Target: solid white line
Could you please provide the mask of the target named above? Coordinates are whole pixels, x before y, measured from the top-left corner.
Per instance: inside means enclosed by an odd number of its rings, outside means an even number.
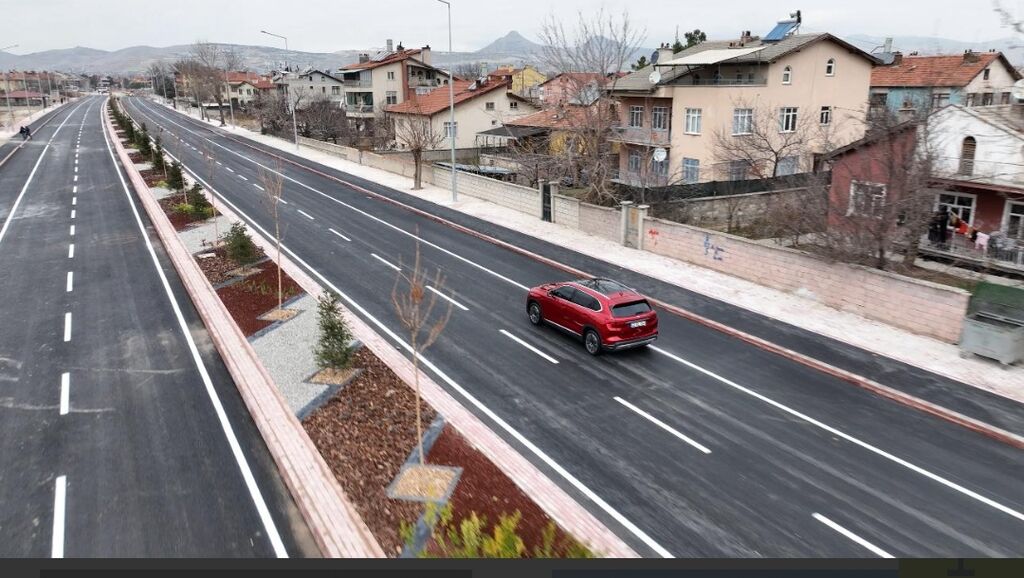
[[[253,186],[261,191],[265,191],[265,189],[259,185],[258,184],[254,184]]]
[[[64,558],[65,524],[66,496],[66,476],[62,476],[56,477],[55,490],[51,554],[52,558]]]
[[[67,415],[69,412],[69,397],[70,377],[70,373],[63,373],[61,379],[60,406],[60,415]]]
[[[814,513],[813,517],[820,522],[824,524],[875,554],[881,558],[894,558],[894,556],[865,540],[824,516],[818,513]]]
[[[75,250],[75,246],[72,242],[69,246],[68,256],[69,260],[74,258]]]
[[[401,272],[401,268],[391,263],[374,253],[370,253],[372,257],[385,265],[398,272]]]
[[[643,417],[674,436],[697,449],[705,454],[710,454],[713,452],[705,446],[683,434],[655,417],[634,405],[619,397],[615,397],[614,400],[623,405],[632,411]]]
[[[70,293],[73,292],[73,272],[68,271],[70,272],[67,273],[66,292]]]
[[[70,228],[70,236],[75,236],[76,230],[75,225],[71,225]]]
[[[299,208],[298,212],[310,220],[315,220],[315,218],[311,215],[300,209]]]
[[[540,448],[442,370],[421,353],[417,358],[433,373],[501,429],[511,436],[561,477],[632,534],[663,558],[674,558],[670,552]],[[410,345],[320,272],[314,268],[283,243],[280,248],[299,265],[308,271],[338,295],[350,306],[411,355],[416,355]],[[268,238],[271,234],[258,224],[236,205],[219,193],[195,171],[190,171],[195,179],[216,195],[238,215],[248,221],[248,224]],[[427,241],[421,241],[427,244],[524,289],[528,288]],[[419,238],[395,226],[339,201],[342,205],[347,206],[401,233],[414,238]],[[331,198],[289,177],[284,177],[326,197]],[[239,156],[236,152],[214,142],[214,144]],[[158,114],[172,124],[182,126]]]
[[[339,237],[348,242],[352,242],[350,238],[335,230],[331,228],[327,229],[335,235]]]
[[[431,286],[426,286],[427,289],[435,294],[463,311],[469,311],[469,309],[449,296]]]
[[[1007,514],[1019,520],[1024,521],[1024,513],[1008,507],[956,483],[913,464],[852,436],[752,390],[740,385],[671,353],[651,345],[649,349],[672,359],[743,393],[747,394],[821,429],[895,463],[971,498]]]
[[[68,311],[65,315],[64,332],[64,342],[70,342],[72,334],[72,313]]]
[[[175,297],[148,235],[129,188],[120,170],[116,170],[119,179],[133,213],[135,221],[150,255],[152,262],[164,288],[167,297],[203,382],[204,386],[232,452],[234,458],[255,506],[267,536],[278,558],[287,558],[288,554],[272,516],[259,488],[220,399],[214,387],[210,376],[179,305]],[[109,137],[104,129],[103,133],[109,155],[116,169],[118,165]]]
[[[547,354],[505,330],[499,332],[526,348],[545,359],[553,364],[559,364],[559,361],[553,357]]]

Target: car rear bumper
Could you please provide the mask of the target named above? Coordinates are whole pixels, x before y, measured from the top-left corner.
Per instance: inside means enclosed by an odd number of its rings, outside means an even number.
[[[637,348],[649,345],[653,343],[658,339],[659,336],[656,332],[655,334],[636,339],[625,341],[621,341],[610,344],[605,344],[604,348],[609,351],[620,351]]]

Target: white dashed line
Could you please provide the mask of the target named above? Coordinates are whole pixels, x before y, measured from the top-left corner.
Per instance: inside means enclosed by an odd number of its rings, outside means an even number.
[[[65,524],[66,492],[66,476],[63,475],[56,478],[55,488],[54,513],[51,552],[51,558],[64,558]]]
[[[74,182],[77,182],[78,180],[78,175],[74,175]]]
[[[391,263],[374,253],[370,253],[372,257],[395,271],[400,272],[401,268]]]
[[[73,209],[71,212],[71,218],[72,220],[76,219],[76,210]]]
[[[74,185],[73,188],[73,194],[77,194],[78,190],[78,189],[77,185]]]
[[[238,178],[244,181],[248,181],[248,180],[245,176],[241,175],[238,175]]]
[[[73,292],[73,272],[68,272],[67,275],[66,288],[66,292],[70,293]]]
[[[74,258],[75,250],[75,246],[73,243],[69,245],[68,256],[69,260]]]
[[[427,286],[427,289],[435,294],[463,311],[469,311],[469,309],[449,296],[445,294],[431,286]]]
[[[547,354],[505,330],[499,332],[531,351],[550,362],[553,364],[559,364],[559,361],[553,357]]]
[[[646,419],[675,437],[694,447],[705,454],[712,454],[711,450],[668,425],[641,409],[619,397],[614,397],[615,400],[635,413]]]
[[[227,171],[228,171],[232,173],[236,172],[231,168],[229,167],[225,167]]]
[[[331,233],[335,235],[348,242],[352,242],[350,238],[337,231],[333,229],[328,229]]]
[[[254,184],[253,186],[261,191],[265,191],[265,189],[259,185],[258,184]]]
[[[216,161],[216,164],[219,166],[223,166],[223,165],[220,161]]]
[[[64,342],[70,342],[72,333],[72,313],[68,311],[65,315],[64,334]]]
[[[75,225],[71,225],[70,228],[70,236],[74,237],[76,232],[76,230]]]
[[[315,220],[315,218],[311,215],[302,210],[298,210],[299,213],[304,216],[308,219],[311,220]]]
[[[72,200],[72,206],[77,206],[77,197],[73,197]]]
[[[284,205],[289,205],[289,203],[285,200],[282,198],[283,199],[279,199],[279,202]]]
[[[70,373],[63,373],[61,380],[60,403],[60,408],[59,412],[61,416],[69,414],[69,397],[70,377]]]
[[[894,558],[894,556],[867,541],[839,525],[821,514],[816,513],[812,516],[817,520],[870,551],[881,558]]]

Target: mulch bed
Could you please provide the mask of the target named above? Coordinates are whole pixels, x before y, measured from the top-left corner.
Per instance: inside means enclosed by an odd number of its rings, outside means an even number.
[[[216,291],[221,300],[245,336],[249,337],[270,326],[273,322],[257,319],[278,306],[277,281],[277,266],[270,261],[259,266],[260,272],[234,284]],[[285,301],[302,293],[302,289],[285,273],[282,280]]]
[[[229,273],[239,268],[238,264],[233,261],[226,256],[226,250],[222,247],[216,249],[204,250],[203,253],[213,253],[216,257],[202,259],[196,258],[198,265],[212,285],[216,286],[226,282],[233,278]],[[264,258],[260,252],[260,259]]]
[[[415,524],[424,510],[422,504],[393,500],[387,497],[386,490],[416,445],[415,398],[413,391],[371,352],[364,348],[355,355],[352,366],[363,368],[364,372],[329,402],[305,420],[304,425],[306,430],[357,510],[387,555],[397,557],[404,545],[400,533],[402,523]],[[436,413],[427,405],[423,403],[423,419],[424,429],[435,419]]]
[[[128,155],[133,164],[141,164],[149,161],[142,154],[135,152],[130,152]]]
[[[486,519],[490,530],[503,515],[511,515],[518,511],[522,514],[517,533],[524,542],[528,555],[532,557],[534,548],[541,545],[543,532],[552,521],[545,512],[520,490],[502,471],[480,452],[475,449],[453,428],[447,425],[428,454],[430,465],[463,467],[463,472],[450,502],[453,513],[453,523],[457,526],[461,520],[474,512]],[[558,527],[556,534],[556,544],[561,545],[570,537]],[[435,551],[437,547],[427,547]]]
[[[163,171],[157,170],[145,170],[140,172],[146,184],[151,188],[157,185],[166,179],[166,177],[163,173]]]
[[[163,198],[158,201],[161,207],[176,230],[179,231],[189,228],[193,224],[207,220],[205,218],[192,215],[179,213],[175,210],[175,206],[183,202],[183,196],[176,194]]]

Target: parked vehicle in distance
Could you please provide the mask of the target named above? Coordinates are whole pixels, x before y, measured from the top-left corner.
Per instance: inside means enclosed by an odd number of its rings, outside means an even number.
[[[531,322],[535,325],[547,324],[582,339],[587,352],[596,356],[605,351],[616,351],[647,346],[658,339],[658,316],[646,298],[635,291],[615,281],[604,279],[593,279],[542,285],[530,290],[527,299],[527,311]]]

